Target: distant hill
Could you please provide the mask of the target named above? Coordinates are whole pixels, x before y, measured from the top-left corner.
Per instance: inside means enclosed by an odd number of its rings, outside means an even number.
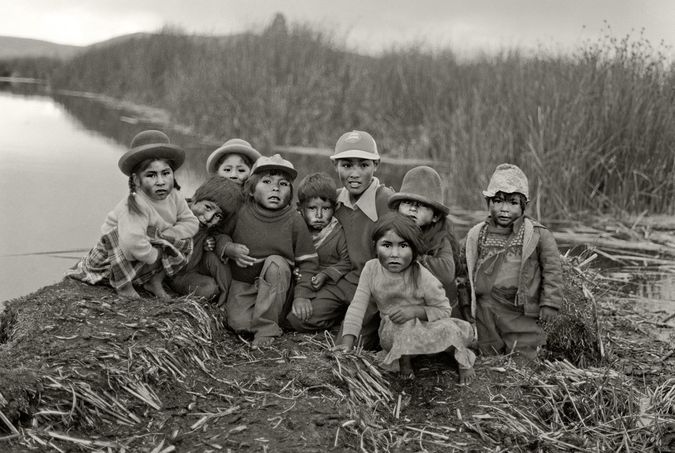
[[[30,57],[47,57],[61,59],[68,59],[85,48],[80,46],[66,45],[45,41],[32,39],[4,36],[0,36],[0,59],[6,59]]]

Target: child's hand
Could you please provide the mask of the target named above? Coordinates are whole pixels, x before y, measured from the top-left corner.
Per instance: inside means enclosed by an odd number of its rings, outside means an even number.
[[[247,246],[242,244],[234,243],[229,243],[225,248],[224,252],[230,259],[234,260],[237,265],[244,268],[249,267],[256,263],[258,261],[256,259],[248,255],[250,252]]]
[[[353,350],[353,346],[351,346],[344,344],[338,344],[331,348],[331,351],[339,353],[341,352],[343,353],[350,352]]]
[[[319,272],[319,273],[312,277],[311,280],[311,285],[314,290],[318,290],[324,285],[326,280],[327,280],[327,276],[324,272]]]
[[[404,305],[406,306],[397,307],[388,313],[389,318],[396,324],[401,324],[413,319],[421,317],[419,315],[420,310],[424,310],[422,306],[416,305]]]
[[[203,247],[205,251],[213,251],[215,247],[216,243],[215,239],[209,235],[204,242],[204,247]]]
[[[545,306],[540,308],[539,317],[540,321],[545,323],[550,322],[551,322],[557,317],[558,313],[559,312],[555,309],[550,307]]]
[[[355,341],[354,335],[344,335],[341,339],[339,344],[330,349],[335,352],[349,352],[353,350],[353,346]]]
[[[292,312],[295,316],[301,320],[306,320],[310,318],[312,314],[312,305],[310,300],[305,298],[297,298],[293,300],[292,308]]]

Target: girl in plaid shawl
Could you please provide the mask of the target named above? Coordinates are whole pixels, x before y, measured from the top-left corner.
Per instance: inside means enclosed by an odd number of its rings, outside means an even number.
[[[91,284],[106,282],[115,289],[119,295],[136,298],[140,297],[132,285],[141,285],[156,296],[162,298],[170,298],[163,287],[164,277],[173,275],[187,264],[193,248],[192,237],[198,232],[199,222],[184,199],[178,192],[179,187],[174,178],[174,171],[181,166],[185,158],[185,151],[170,143],[168,136],[159,131],[149,130],[137,134],[132,141],[130,149],[120,159],[118,163],[120,170],[129,177],[130,194],[109,213],[101,229],[102,236],[97,245],[73,268],[67,272],[67,276]]]

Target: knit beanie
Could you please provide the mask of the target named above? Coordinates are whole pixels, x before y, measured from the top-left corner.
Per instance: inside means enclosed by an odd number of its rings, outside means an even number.
[[[487,189],[481,193],[487,198],[492,198],[499,192],[510,194],[513,193],[519,193],[525,196],[526,201],[529,201],[529,196],[528,179],[522,170],[515,165],[505,163],[497,166],[489,182]]]
[[[201,185],[195,192],[192,198],[192,202],[196,202],[204,200],[209,200],[216,204],[222,211],[224,218],[238,211],[242,205],[243,199],[240,186],[228,178],[220,176],[213,176]]]

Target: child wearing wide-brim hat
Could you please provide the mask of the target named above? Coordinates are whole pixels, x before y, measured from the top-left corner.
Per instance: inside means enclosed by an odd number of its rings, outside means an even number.
[[[419,257],[420,263],[426,267],[442,284],[453,309],[457,306],[457,286],[455,281],[459,259],[459,246],[452,230],[452,226],[447,216],[450,210],[444,203],[443,196],[444,192],[441,177],[433,168],[426,166],[419,166],[410,170],[405,174],[400,191],[391,196],[389,200],[390,209],[412,218],[422,231],[422,243],[424,247]],[[455,309],[453,315],[459,315]]]
[[[231,179],[241,186],[242,186],[251,173],[252,167],[261,155],[248,141],[238,138],[234,138],[227,141],[220,147],[211,153],[207,159],[206,166],[207,173],[212,176],[217,175]]]
[[[130,193],[108,215],[101,229],[102,236],[95,248],[66,274],[71,277],[92,284],[104,282],[110,285],[122,296],[138,298],[134,285],[140,285],[161,299],[169,297],[163,287],[164,278],[173,275],[185,266],[192,251],[192,238],[198,229],[199,221],[192,213],[185,200],[178,192],[179,187],[173,174],[184,162],[185,154],[181,148],[170,143],[169,138],[162,131],[148,130],[135,135],[129,150],[119,160],[118,165],[121,171],[130,178],[128,182]]]
[[[244,185],[244,194],[247,201],[238,213],[231,243],[225,246],[224,253],[229,259],[232,271],[232,284],[226,301],[227,323],[233,330],[254,333],[254,346],[266,346],[282,334],[283,312],[287,297],[292,294],[294,305],[309,305],[312,294],[311,277],[317,273],[318,259],[309,231],[300,213],[291,206],[293,190],[292,183],[298,174],[292,163],[277,154],[270,157],[260,157],[253,166],[251,175]],[[300,275],[297,285],[292,288],[292,271],[296,266]]]

